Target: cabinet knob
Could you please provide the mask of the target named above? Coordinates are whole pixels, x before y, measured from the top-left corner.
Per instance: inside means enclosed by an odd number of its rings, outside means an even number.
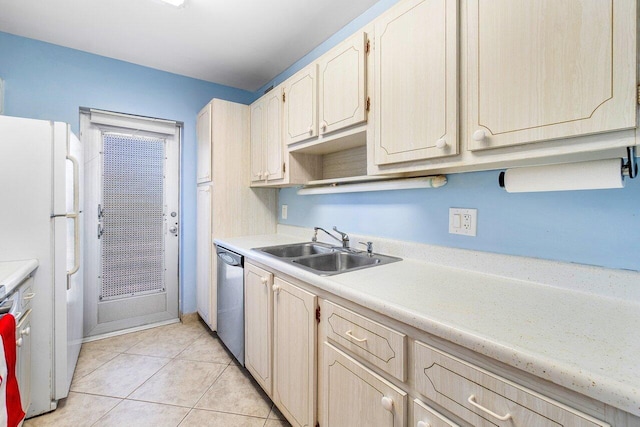
[[[27,327],[20,332],[21,337],[23,335],[28,335],[26,336],[30,335],[30,326]]]
[[[272,287],[273,292],[277,294],[278,293],[280,292],[281,288],[279,285],[274,284]]]
[[[23,338],[21,337],[16,340],[16,345],[17,347],[21,347],[23,344]]]
[[[261,277],[261,282],[263,285],[267,285],[268,283],[268,282],[267,278],[263,277]]]
[[[392,411],[393,409],[393,400],[390,398],[386,396],[383,396],[381,400],[381,404],[384,409],[388,411]]]
[[[326,131],[328,125],[326,121],[323,121],[320,126],[320,127],[323,132]]]
[[[313,125],[310,125],[308,131],[311,136],[313,133],[314,128]]]
[[[445,139],[441,138],[436,141],[436,147],[439,149],[444,149],[447,145],[447,143]]]
[[[482,141],[486,138],[486,134],[484,130],[480,129],[479,129],[475,131],[472,136],[473,140],[478,141]]]
[[[422,421],[418,421],[417,426],[418,427],[431,427],[431,426],[428,422]]]

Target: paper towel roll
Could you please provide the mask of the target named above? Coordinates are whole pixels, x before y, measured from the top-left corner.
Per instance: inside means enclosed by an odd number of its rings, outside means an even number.
[[[622,171],[622,159],[611,159],[586,162],[508,169],[503,177],[505,190],[510,193],[578,190],[597,189],[624,188],[624,182]]]

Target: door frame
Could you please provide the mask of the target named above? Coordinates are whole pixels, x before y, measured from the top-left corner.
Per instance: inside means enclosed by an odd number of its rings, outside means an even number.
[[[95,309],[95,318],[84,318],[84,340],[89,341],[106,336],[111,336],[160,325],[178,322],[182,315],[182,291],[181,268],[182,232],[184,223],[182,217],[182,209],[183,195],[181,189],[182,143],[184,126],[181,122],[80,107],[80,134],[85,150],[85,158],[86,166],[100,156],[103,135],[108,132],[133,134],[142,136],[161,137],[165,139],[173,139],[176,145],[176,181],[177,201],[176,210],[178,214],[177,256],[175,267],[175,278],[177,286],[177,304],[176,317],[146,324],[136,325],[118,331],[103,330],[97,322],[97,305]],[[89,234],[98,231],[93,227],[97,213],[97,206],[95,201],[101,199],[102,191],[102,180],[98,179],[91,175],[91,168],[87,167],[89,173],[85,174],[86,212],[85,219],[86,223],[85,248],[87,255],[85,259],[88,264],[85,269],[85,308],[92,298],[97,300],[100,290],[95,278],[91,279],[88,275],[100,271],[100,245],[89,239]],[[88,136],[83,133],[90,128],[94,129]],[[102,170],[102,164],[98,159],[99,174]],[[96,120],[92,120],[92,114],[101,117]],[[99,130],[99,140],[95,140],[98,134],[95,130]],[[116,320],[115,322],[124,322],[124,320]],[[172,128],[174,132],[168,132]]]

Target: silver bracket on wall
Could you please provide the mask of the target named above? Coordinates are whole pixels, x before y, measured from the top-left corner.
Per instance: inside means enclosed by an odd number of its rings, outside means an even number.
[[[636,146],[627,147],[627,161],[622,167],[622,172],[623,176],[627,176],[632,179],[638,175],[638,166],[636,156]]]

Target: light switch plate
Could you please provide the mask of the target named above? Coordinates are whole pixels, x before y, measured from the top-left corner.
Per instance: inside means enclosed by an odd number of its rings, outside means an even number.
[[[476,236],[477,232],[477,209],[455,208],[449,208],[449,234],[455,234],[471,236]]]
[[[283,203],[281,210],[281,215],[282,219],[287,219],[288,213],[288,205],[284,205]]]

